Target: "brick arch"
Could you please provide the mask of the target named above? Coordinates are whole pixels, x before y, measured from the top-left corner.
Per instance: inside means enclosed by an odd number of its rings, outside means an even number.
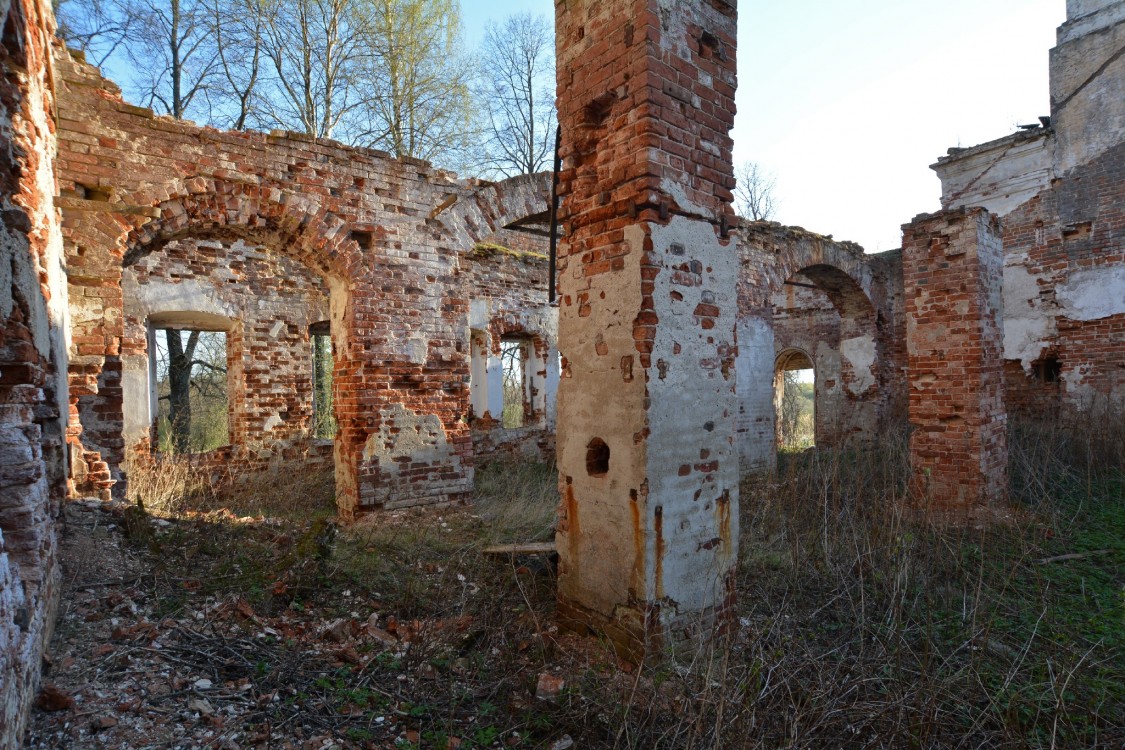
[[[175,240],[187,238],[229,240],[244,239],[267,246],[300,262],[311,270],[326,276],[348,279],[363,268],[360,259],[361,249],[348,230],[348,221],[322,207],[315,199],[266,184],[256,185],[213,179],[198,178],[192,182],[192,188],[155,206],[157,218],[131,229],[123,240],[124,250],[122,265],[126,267]]]
[[[814,374],[813,425],[813,441],[815,446],[821,439],[816,428],[816,414],[817,410],[815,386],[818,368],[814,354],[802,347],[796,346],[789,346],[775,355],[773,367],[773,381],[774,439],[776,444],[780,445],[781,436],[777,427],[778,417],[785,389],[783,373],[793,370],[813,369]]]
[[[802,291],[811,285],[831,304],[831,313],[806,295],[790,296],[782,291],[775,291],[771,299],[774,310],[781,308],[787,312],[778,313],[786,323],[775,320],[775,336],[783,336],[776,345],[787,344],[787,350],[799,349],[805,352],[817,373],[816,388],[815,432],[818,445],[840,444],[852,441],[869,442],[877,436],[881,415],[881,394],[887,382],[887,354],[880,338],[875,307],[859,280],[843,269],[824,261],[831,259],[819,254],[815,259],[822,261],[800,268],[783,283],[798,286],[782,288]]]
[[[815,370],[815,361],[813,357],[810,353],[799,347],[788,347],[775,356],[774,366],[774,370],[811,369]],[[798,364],[808,363],[808,368],[800,367],[789,367],[795,362]]]
[[[835,290],[862,290],[870,306],[874,296],[874,278],[861,246],[848,242],[842,242],[796,227],[788,227],[770,222],[749,222],[739,228],[739,246],[742,263],[749,271],[745,278],[759,283],[740,283],[740,309],[745,312],[764,308],[772,294],[781,290],[793,276],[807,269],[818,276],[814,281],[832,296]],[[847,294],[835,295],[840,302],[847,303]]]
[[[80,237],[83,252],[100,258],[106,278],[120,284],[122,270],[172,242],[185,239],[232,241],[242,239],[294,260],[329,282],[334,330],[339,336],[334,358],[335,407],[341,428],[336,439],[336,473],[344,507],[355,507],[361,450],[355,444],[366,438],[366,432],[348,423],[340,408],[359,401],[363,371],[370,369],[362,357],[363,342],[358,334],[351,289],[371,274],[371,265],[362,258],[363,250],[352,236],[344,219],[323,208],[315,199],[266,184],[254,185],[216,179],[195,178],[186,185],[172,185],[172,196],[153,207],[151,219],[138,221],[136,216],[117,217],[116,222],[88,221]],[[123,392],[119,384],[123,355],[145,353],[115,330],[100,349],[100,361],[85,364],[79,377],[72,371],[72,383],[90,382],[89,387],[75,389],[74,409],[79,417],[73,437],[90,464],[89,474],[101,481],[101,487],[119,494],[124,490]],[[141,200],[144,196],[127,196],[124,201]]]
[[[489,325],[489,333],[492,340],[492,348],[494,353],[499,353],[501,338],[506,337],[515,337],[524,338],[533,342],[536,347],[545,350],[548,345],[548,337],[544,332],[527,325],[522,321],[502,314],[494,317]]]
[[[841,316],[855,319],[866,318],[874,320],[875,310],[872,301],[857,279],[839,267],[825,263],[820,263],[799,269],[796,273],[810,280],[826,294]]]
[[[737,232],[743,269],[739,282],[740,423],[738,428],[740,451],[748,466],[768,466],[773,464],[770,404],[776,349],[797,345],[806,350],[817,371],[817,442],[826,445],[858,439],[861,443],[875,438],[887,417],[896,368],[888,336],[888,294],[862,247],[801,229],[767,222],[742,223]],[[806,313],[775,318],[774,306],[785,299]],[[812,303],[806,285],[819,290],[827,317],[804,305]]]
[[[532,217],[545,216],[549,209],[551,186],[551,174],[544,172],[530,175],[521,175],[494,183],[485,183],[471,194],[458,200],[437,217],[458,241],[458,246],[467,249],[505,228]]]

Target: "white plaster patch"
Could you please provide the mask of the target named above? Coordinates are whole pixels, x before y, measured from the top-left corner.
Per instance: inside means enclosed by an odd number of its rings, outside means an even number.
[[[840,352],[843,358],[851,365],[854,376],[852,382],[845,384],[849,391],[856,395],[861,395],[875,385],[874,365],[876,356],[876,344],[873,337],[862,335],[840,341]]]
[[[484,299],[474,299],[470,300],[469,316],[469,326],[474,329],[487,330],[491,319],[491,300],[486,298]]]
[[[271,338],[277,338],[277,337],[285,326],[285,322],[281,320],[277,320],[271,328],[269,334]]]
[[[1091,321],[1125,313],[1125,264],[1088,268],[1071,274],[1065,284],[1060,285],[1056,291],[1056,298],[1064,317],[1078,321]]]
[[[123,355],[122,359],[123,421],[123,436],[127,446],[131,447],[138,441],[148,436],[153,416],[151,412],[151,401],[149,391],[148,357],[144,355]]]
[[[1030,371],[1031,363],[1039,358],[1049,339],[1055,335],[1056,330],[1054,318],[1050,311],[1043,309],[1039,294],[1039,277],[1030,273],[1022,264],[1005,265],[1003,272],[1003,347],[1005,359],[1019,360],[1025,371]]]
[[[276,414],[272,414],[267,419],[264,425],[264,431],[269,432],[282,424],[282,420],[280,416]]]
[[[410,456],[420,461],[430,461],[446,453],[448,448],[444,429],[437,415],[420,415],[400,404],[396,404],[384,414],[383,423],[379,431],[371,435],[365,443],[363,454],[364,461],[377,458],[382,468],[390,468],[394,458]],[[392,428],[398,428],[398,433],[391,433]]]
[[[138,309],[137,317],[142,319],[147,316],[167,312],[195,312],[219,316],[233,320],[241,317],[240,311],[234,303],[223,299],[214,284],[202,282],[196,279],[185,279],[177,283],[149,283],[137,285],[132,274],[127,273],[123,282],[123,288],[129,282],[126,294],[131,296]]]
[[[1060,376],[1064,384],[1064,390],[1067,400],[1081,408],[1090,409],[1095,405],[1098,393],[1086,380],[1089,370],[1088,366],[1083,365],[1076,368],[1063,369]]]
[[[418,338],[411,338],[407,343],[407,352],[411,363],[420,365],[425,364],[427,358],[428,346],[426,341]]]
[[[736,425],[740,459],[743,469],[756,469],[769,468],[777,457],[774,436],[773,370],[774,366],[774,335],[771,323],[768,319],[748,317],[739,320],[737,324],[738,352],[736,359],[736,392],[740,403]]]
[[[708,211],[690,200],[679,182],[669,179],[665,179],[661,181],[660,189],[672,197],[680,208],[700,215],[707,215]]]

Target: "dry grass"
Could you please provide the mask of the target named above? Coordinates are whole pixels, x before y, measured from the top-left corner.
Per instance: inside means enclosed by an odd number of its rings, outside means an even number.
[[[495,560],[480,553],[490,543],[550,539],[558,494],[553,466],[499,464],[477,470],[477,503],[469,508],[403,511],[371,517],[325,545],[323,478],[276,475],[241,488],[203,489],[175,470],[155,472],[143,485],[147,504],[169,513],[207,512],[204,544],[188,533],[161,542],[161,559],[169,568],[195,567],[208,596],[244,596],[260,613],[317,612],[324,617],[374,612],[413,635],[410,648],[338,677],[343,694],[359,679],[390,697],[418,739],[398,746],[487,747],[501,741],[546,748],[566,734],[583,747],[647,748],[902,747],[1044,748],[1121,747],[1125,740],[1125,482],[1121,426],[1076,432],[1019,425],[1013,429],[1011,468],[1014,501],[1022,508],[1011,525],[977,529],[935,528],[903,512],[907,471],[906,436],[888,436],[878,450],[843,452],[819,450],[783,458],[775,476],[747,478],[742,487],[737,628],[686,659],[630,670],[600,643],[561,634],[553,627],[554,573],[544,559]],[[371,715],[388,710],[380,703],[341,723],[342,737],[379,737]],[[547,670],[567,677],[567,688],[554,703],[534,699],[536,677]],[[263,525],[227,525],[215,508],[275,519]],[[180,589],[167,606],[186,606]]]
[[[125,467],[129,478],[127,500],[138,504],[148,512],[163,516],[180,516],[226,510],[237,516],[265,516],[297,519],[335,513],[334,478],[332,466],[322,468],[295,461],[276,459],[253,471],[240,471],[237,464],[224,467],[196,456],[157,453],[150,456],[131,456]]]
[[[1120,747],[1125,741],[1125,495],[1120,462],[1095,463],[1113,455],[1114,435],[1074,445],[1058,430],[1047,433],[1020,426],[1012,445],[1013,484],[1024,510],[1012,525],[985,529],[932,528],[903,514],[907,469],[905,437],[887,439],[878,452],[816,452],[787,458],[776,477],[749,479],[743,484],[738,631],[698,653],[693,662],[649,671],[625,687],[600,679],[584,685],[602,704],[621,706],[605,723],[619,728],[605,744],[617,747],[887,747]]]

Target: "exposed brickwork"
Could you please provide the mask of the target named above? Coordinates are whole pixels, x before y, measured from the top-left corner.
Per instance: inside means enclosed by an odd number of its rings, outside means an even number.
[[[471,424],[474,454],[478,461],[499,458],[523,457],[546,461],[555,460],[555,398],[558,384],[557,309],[546,306],[547,288],[546,239],[522,232],[504,231],[489,238],[468,255],[466,287],[470,301],[470,327],[482,344],[473,355],[488,360],[474,366],[474,374],[483,368],[486,382],[480,384],[485,393],[474,399]],[[523,427],[505,429],[501,420],[502,397],[495,384],[500,375],[500,341],[506,336],[526,337],[531,346],[528,399],[524,409],[529,418]],[[494,381],[490,389],[487,379]]]
[[[866,255],[857,244],[837,241],[797,228],[766,222],[752,222],[739,227],[739,248],[742,265],[738,281],[739,333],[739,446],[747,469],[773,466],[774,414],[773,398],[774,360],[783,349],[794,347],[805,350],[814,360],[817,376],[817,440],[819,445],[833,445],[852,440],[872,441],[892,423],[904,418],[906,354],[900,252]]]
[[[64,395],[65,350],[63,346],[66,300],[60,268],[61,244],[53,202],[54,106],[49,55],[53,23],[49,4],[33,0],[0,0],[3,40],[0,50],[0,325],[0,747],[19,747],[31,699],[39,682],[41,657],[50,634],[57,595],[57,533],[54,525],[64,488],[65,467],[64,448],[65,411],[59,402]]]
[[[1004,405],[1001,324],[1002,247],[998,220],[982,208],[953,210],[920,217],[904,227],[904,284],[906,293],[910,391],[909,416],[913,429],[910,444],[914,489],[920,497],[943,510],[971,514],[1007,497],[1007,416]]]
[[[665,646],[723,616],[732,585],[737,533],[738,456],[734,441],[736,403],[734,389],[737,247],[726,235],[732,179],[729,130],[734,117],[735,10],[732,2],[685,3],[659,0],[601,3],[586,0],[556,4],[558,103],[564,165],[560,182],[566,240],[559,252],[560,344],[566,359],[559,394],[560,519],[558,528],[560,613],[569,622],[602,631],[634,656]]]
[[[1006,354],[1011,360],[1006,383],[1014,406],[1027,416],[1055,416],[1063,406],[1070,410],[1119,412],[1125,408],[1125,142],[1054,182],[1052,188],[1014,210],[1003,219],[1005,254]],[[1057,361],[1057,381],[1045,378],[1047,363]]]
[[[194,458],[199,471],[250,470],[276,460],[334,461],[342,513],[464,499],[471,491],[474,462],[495,454],[549,455],[553,450],[555,388],[560,384],[560,612],[568,623],[600,629],[633,656],[651,651],[725,621],[733,590],[739,452],[750,466],[772,451],[773,361],[784,348],[808,349],[818,369],[818,438],[828,443],[875,435],[891,423],[908,389],[916,490],[944,510],[972,512],[1003,497],[1006,486],[1005,371],[1011,403],[1043,415],[1057,394],[1066,406],[1120,408],[1125,399],[1125,146],[1122,141],[1119,9],[1106,1],[1073,3],[1085,14],[1064,24],[1052,61],[1054,130],[1018,135],[954,154],[938,166],[956,174],[944,197],[1003,204],[1005,272],[1007,363],[1001,366],[1001,246],[995,222],[981,210],[945,211],[907,224],[904,251],[866,257],[855,245],[768,223],[733,228],[729,210],[736,26],[734,0],[557,3],[564,240],[559,259],[560,308],[547,307],[543,238],[512,231],[514,223],[543,223],[548,182],[540,175],[493,184],[458,180],[425,163],[289,133],[230,133],[163,118],[123,102],[117,87],[65,53],[50,63],[51,14],[41,0],[0,0],[4,25],[0,112],[0,554],[0,747],[17,744],[54,605],[56,507],[66,484],[65,442],[69,442],[74,491],[105,496],[122,493],[126,453],[150,446],[149,328],[164,316],[199,316],[228,333],[231,445]],[[331,321],[338,435],[331,448],[313,439],[309,324]],[[527,344],[526,425],[509,431],[498,425],[500,345],[509,336]]]
[[[1125,13],[1120,2],[1095,0],[1067,3],[1068,20],[1058,29],[1058,45],[1050,52],[1051,112],[1049,127],[1019,133],[968,149],[953,149],[933,166],[943,182],[943,206],[980,205],[1001,216],[1005,254],[1004,281],[1004,338],[1006,385],[1010,407],[1023,416],[1044,419],[1088,418],[1088,412],[1106,412],[1115,419],[1125,410],[1125,77],[1125,59],[1119,54],[1125,41]]]
[[[426,164],[290,134],[224,133],[162,118],[121,101],[115,87],[86,65],[61,59],[59,176],[72,296],[83,301],[75,307],[75,350],[71,365],[73,410],[82,424],[71,436],[90,469],[79,481],[100,492],[121,490],[126,404],[123,359],[142,353],[136,320],[127,333],[121,293],[122,271],[179,239],[248,243],[303,267],[328,288],[335,350],[336,466],[338,496],[345,516],[370,508],[467,499],[472,487],[472,445],[468,422],[468,294],[463,253],[516,220],[545,211],[545,179],[531,176],[497,186],[458,182]],[[306,423],[302,408],[286,409],[287,395],[262,396],[267,384],[293,395],[302,385],[287,374],[265,371],[259,358],[242,362],[246,396],[237,396],[233,437],[245,443],[278,429],[297,435]],[[245,322],[231,339],[253,356],[273,328]],[[285,323],[286,338],[275,356],[302,344],[300,326]]]
[[[127,412],[124,432],[129,447],[149,435],[155,416],[147,410],[149,321],[201,321],[195,327],[227,331],[230,443],[259,451],[295,453],[309,448],[313,438],[313,356],[310,325],[329,320],[328,291],[324,283],[304,266],[287,257],[236,241],[227,243],[175,241],[126,268],[123,279],[125,333],[122,348],[125,408],[139,412],[132,420]]]

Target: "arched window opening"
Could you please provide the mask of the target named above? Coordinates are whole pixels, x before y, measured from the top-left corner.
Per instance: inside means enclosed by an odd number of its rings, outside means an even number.
[[[815,371],[810,357],[801,350],[790,350],[781,354],[777,360],[774,380],[776,423],[776,437],[778,449],[786,452],[804,450],[815,446]]]

